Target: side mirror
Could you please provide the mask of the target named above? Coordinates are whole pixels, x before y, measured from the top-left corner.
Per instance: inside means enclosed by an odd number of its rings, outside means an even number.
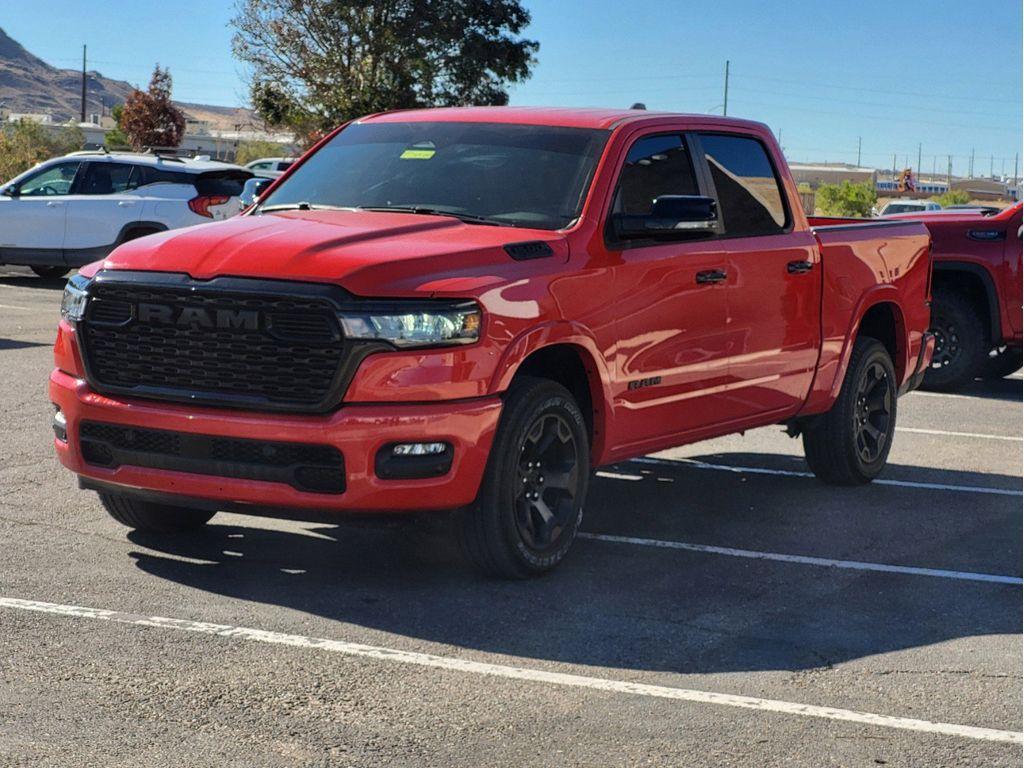
[[[681,195],[663,195],[654,200],[649,214],[612,214],[612,228],[617,239],[682,239],[695,235],[709,234],[714,232],[718,222],[716,201],[710,197]]]
[[[273,180],[271,179],[259,177],[252,177],[245,182],[240,198],[243,208],[247,208],[256,202],[261,194],[263,193]]]
[[[8,186],[0,190],[0,194],[8,197],[15,198],[21,196],[18,187],[14,186]]]

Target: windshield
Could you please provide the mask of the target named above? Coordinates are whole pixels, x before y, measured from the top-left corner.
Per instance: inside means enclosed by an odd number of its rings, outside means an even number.
[[[921,205],[907,204],[888,204],[885,209],[885,214],[890,214],[912,212],[919,212],[925,209],[925,206]]]
[[[260,204],[263,212],[278,206],[416,209],[410,212],[458,215],[475,221],[545,229],[564,229],[578,218],[588,186],[608,134],[601,130],[505,124],[439,122],[369,123],[349,125],[306,161]]]

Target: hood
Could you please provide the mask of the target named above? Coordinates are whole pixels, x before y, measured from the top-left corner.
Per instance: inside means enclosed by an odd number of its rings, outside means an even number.
[[[468,224],[449,217],[362,211],[290,211],[256,216],[239,216],[231,219],[157,234],[119,246],[103,263],[103,269],[155,271],[185,273],[197,279],[232,276],[333,283],[361,296],[399,296],[474,290],[504,282],[518,273],[511,265],[529,266],[529,262],[515,262],[502,247],[508,244],[539,240],[548,244],[554,252],[551,261],[562,263],[569,257],[565,236],[552,231]]]

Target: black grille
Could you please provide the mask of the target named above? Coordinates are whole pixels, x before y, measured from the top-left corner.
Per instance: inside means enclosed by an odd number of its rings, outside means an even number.
[[[90,300],[81,330],[86,367],[90,381],[98,391],[164,399],[271,410],[323,411],[332,408],[342,399],[347,351],[332,302],[323,295],[301,296],[304,287],[312,293],[336,290],[325,286],[277,283],[283,293],[251,291],[252,283],[266,291],[268,282],[221,279],[204,283],[181,276],[167,276],[165,285],[97,280],[90,288]],[[239,283],[250,283],[250,290],[238,291]]]
[[[109,468],[127,465],[236,478],[286,483],[299,490],[320,493],[342,493],[345,489],[344,459],[337,449],[324,445],[231,438],[151,429],[96,422],[83,422],[80,427],[80,440],[84,458],[88,463]]]

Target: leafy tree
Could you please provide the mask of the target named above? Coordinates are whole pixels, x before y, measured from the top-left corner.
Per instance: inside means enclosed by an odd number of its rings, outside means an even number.
[[[433,106],[500,105],[508,102],[507,85],[528,79],[540,44],[519,36],[531,19],[519,0],[299,0],[238,0],[233,43],[235,54],[253,68],[250,89],[254,108],[270,125],[291,127],[307,141],[347,120],[382,110]]]
[[[823,184],[817,188],[816,204],[826,215],[848,217],[867,217],[871,215],[872,208],[877,201],[877,194],[872,183],[853,183],[845,179],[841,184]]]
[[[84,135],[77,126],[65,127],[55,134],[43,126],[33,122],[23,120],[0,129],[0,181],[7,181],[43,161],[47,159],[81,149],[84,143]]]
[[[251,141],[240,143],[236,150],[235,163],[242,165],[263,157],[276,157],[285,156],[286,153],[282,145],[268,141]]]
[[[112,116],[115,121],[116,126],[104,134],[104,145],[108,150],[117,149],[122,149],[131,145],[127,135],[122,128],[123,105],[118,104],[113,107],[111,111]]]
[[[149,146],[162,147],[177,147],[183,138],[185,130],[185,118],[183,113],[173,105],[171,99],[172,79],[168,69],[161,69],[157,64],[147,91],[134,90],[129,94],[120,116],[119,125],[133,148],[138,149]]]
[[[937,202],[944,208],[954,205],[964,205],[970,202],[970,194],[963,190],[950,190],[945,193],[933,199]]]

